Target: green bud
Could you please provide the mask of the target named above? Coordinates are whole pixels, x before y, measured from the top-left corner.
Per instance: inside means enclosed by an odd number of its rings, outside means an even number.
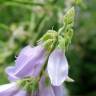
[[[74,25],[74,22],[75,10],[73,6],[65,15],[64,18],[64,22],[66,25],[69,24]]]
[[[68,49],[69,45],[70,45],[73,34],[73,29],[74,21],[75,11],[73,6],[70,10],[69,8],[69,11],[65,14],[64,19],[64,23],[63,28],[62,26],[59,30],[59,43],[58,47],[62,49],[62,51],[63,49],[65,53],[66,49]]]
[[[53,48],[55,40],[57,39],[58,33],[56,31],[52,30],[48,30],[44,36],[42,37],[41,38],[38,42],[42,42],[41,43],[43,42],[45,48],[49,53],[52,48]]]
[[[45,33],[47,34],[42,35],[44,36],[40,38],[39,42],[45,42],[50,39],[55,39],[57,35],[57,32],[53,30],[49,30]]]

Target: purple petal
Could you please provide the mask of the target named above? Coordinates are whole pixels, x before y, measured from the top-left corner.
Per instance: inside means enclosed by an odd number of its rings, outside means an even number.
[[[48,87],[45,83],[45,79],[43,79],[45,78],[41,79],[39,87],[39,95],[36,96],[55,96],[53,89],[50,84]]]
[[[15,67],[8,67],[7,69],[6,67],[6,72],[8,75],[8,79],[12,81],[18,80],[20,78],[14,75]]]
[[[0,85],[0,96],[27,96],[27,95],[26,91],[20,89],[16,82],[11,82],[13,83],[2,85]]]
[[[19,92],[14,95],[15,96],[27,96],[27,92],[23,90],[20,90]]]
[[[48,65],[47,68],[48,72],[52,85],[56,86],[60,86],[64,81],[64,79],[65,81],[68,75],[68,63],[66,58],[64,54],[65,53],[61,51],[63,50],[57,49],[55,49],[51,54],[48,61]]]
[[[14,81],[13,83],[2,85],[0,85],[0,96],[13,96],[13,94],[15,94],[19,89],[16,83]]]
[[[66,88],[62,85],[63,86],[53,86],[53,91],[54,89],[55,96],[68,96]]]
[[[28,46],[23,49],[22,50],[17,58],[15,67],[9,67],[6,69],[6,73],[9,75],[9,79],[12,81],[13,80],[17,80],[17,79],[29,76],[37,76],[40,70],[46,59],[44,47],[41,45],[31,48],[30,46]]]

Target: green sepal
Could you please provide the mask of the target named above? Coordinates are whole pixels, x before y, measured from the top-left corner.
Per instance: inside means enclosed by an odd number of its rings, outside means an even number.
[[[28,92],[35,92],[38,88],[38,84],[37,79],[33,78],[25,78],[21,80],[18,82],[18,83],[20,87]]]
[[[45,84],[46,86],[50,86],[51,84],[51,82],[47,72],[45,71],[44,70],[43,74],[45,78]]]
[[[46,86],[50,86],[51,84],[51,82],[48,76],[45,78],[45,82]]]
[[[68,77],[67,77],[65,81],[70,82],[74,82],[74,80],[72,78]]]
[[[57,32],[53,30],[49,30],[43,35],[44,36],[40,38],[38,42],[46,42],[47,40],[56,38],[57,34]]]
[[[61,36],[58,37],[58,43],[59,41],[58,47],[64,51],[65,53],[65,48],[66,50],[65,45],[65,39]]]
[[[46,51],[50,52],[50,51],[53,47],[53,45],[57,38],[58,37],[58,33],[56,31],[52,30],[48,30],[45,35],[42,36],[38,41],[38,43],[40,43],[44,44],[44,49],[45,47]]]
[[[62,37],[64,36],[59,36],[58,39],[58,43],[59,41],[58,47],[64,51],[64,53],[67,49],[68,51],[69,46],[71,43],[71,39],[69,35],[65,35],[67,36]]]
[[[47,40],[44,44],[44,46],[47,51],[47,52],[51,52],[49,51],[53,48],[54,44],[54,43],[56,39],[51,39]]]

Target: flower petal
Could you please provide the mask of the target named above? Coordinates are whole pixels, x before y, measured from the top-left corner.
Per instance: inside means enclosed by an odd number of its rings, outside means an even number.
[[[53,91],[54,89],[55,96],[68,96],[68,93],[66,89],[63,85],[59,86],[53,86]]]
[[[13,83],[2,85],[0,85],[0,96],[13,96],[13,94],[15,94],[19,89],[16,83],[14,81]]]
[[[20,89],[16,82],[11,82],[13,83],[2,85],[0,85],[0,96],[27,96],[27,94],[25,90]]]
[[[55,96],[53,89],[50,84],[49,86],[45,84],[45,78],[42,78],[39,85],[39,96]]]
[[[27,92],[23,90],[20,90],[19,92],[14,95],[15,96],[27,96]]]
[[[6,72],[9,76],[9,80],[12,80],[10,81],[15,80],[16,80],[20,78],[22,78],[28,76],[37,76],[40,70],[46,59],[45,52],[45,51],[42,45],[38,45],[38,46],[32,48],[29,46],[28,46],[23,49],[22,50],[17,58],[15,67],[8,67],[6,70]]]
[[[59,49],[55,49],[51,54],[49,58],[48,63],[47,70],[51,81],[52,85],[56,86],[60,86],[64,81],[64,79],[65,81],[68,75],[68,63],[66,58],[63,52],[61,52],[63,51]]]

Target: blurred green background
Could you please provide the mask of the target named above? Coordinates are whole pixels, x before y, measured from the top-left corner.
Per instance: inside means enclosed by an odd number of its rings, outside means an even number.
[[[0,84],[3,84],[7,82],[7,77],[4,70],[7,66],[14,64],[15,57],[17,56],[20,49],[28,44],[35,44],[36,42],[47,30],[52,29],[56,30],[56,31],[62,26],[63,22],[63,18],[65,11],[74,5],[76,10],[75,23],[74,30],[75,30],[73,38],[72,43],[70,46],[69,50],[66,54],[69,62],[70,67],[69,72],[69,76],[73,78],[76,82],[72,83],[65,82],[70,96],[96,96],[96,0],[0,0]]]

